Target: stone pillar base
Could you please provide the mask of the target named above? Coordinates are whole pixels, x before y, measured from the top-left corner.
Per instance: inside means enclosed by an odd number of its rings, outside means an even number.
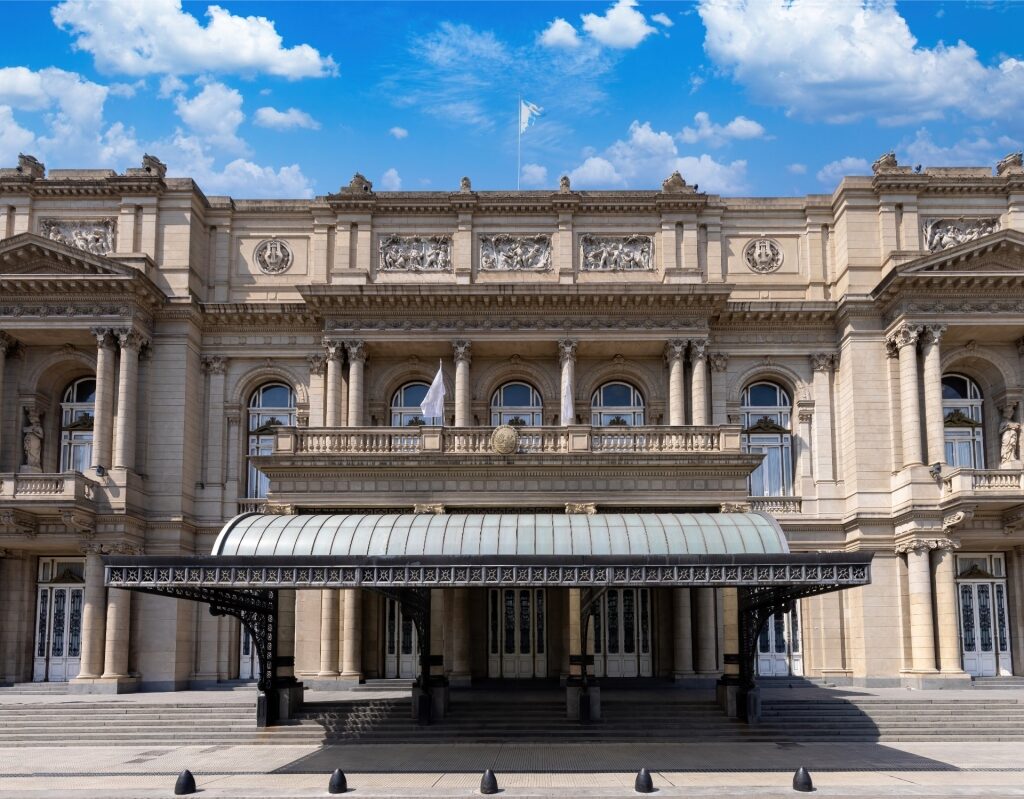
[[[594,722],[601,720],[601,687],[595,683],[588,683],[585,694],[580,679],[571,679],[566,686],[566,711],[568,720],[581,721],[581,706],[584,695],[589,698],[589,721]]]
[[[336,678],[342,681],[346,681],[359,684],[365,683],[365,679],[361,672],[341,672]]]
[[[970,687],[972,678],[966,672],[960,671],[916,670],[909,669],[900,671],[900,681],[901,687],[921,690],[952,689]]]
[[[81,677],[74,678],[68,682],[69,693],[88,694],[112,694],[133,693],[139,690],[139,678],[135,676],[121,676],[119,677],[101,677],[97,678]]]
[[[738,705],[740,689],[739,682],[734,679],[721,678],[716,682],[716,702],[723,710],[728,718],[738,718],[740,714],[740,710]]]

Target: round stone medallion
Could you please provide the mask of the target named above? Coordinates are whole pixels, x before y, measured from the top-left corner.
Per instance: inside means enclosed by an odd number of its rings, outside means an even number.
[[[264,273],[270,275],[281,274],[289,269],[293,261],[293,254],[286,242],[275,239],[262,241],[254,250],[254,258],[260,270]]]
[[[753,272],[768,273],[778,270],[783,262],[783,252],[781,246],[774,240],[762,237],[749,242],[744,249],[743,254],[745,263]]]
[[[507,455],[512,454],[517,451],[519,435],[517,430],[513,427],[509,425],[502,425],[493,430],[490,440],[491,449],[498,454]]]

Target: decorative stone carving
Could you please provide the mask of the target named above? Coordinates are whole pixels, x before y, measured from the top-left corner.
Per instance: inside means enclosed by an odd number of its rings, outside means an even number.
[[[894,151],[889,151],[880,156],[872,165],[872,170],[873,174],[883,174],[898,169],[899,166]]]
[[[1009,154],[996,163],[996,174],[1001,177],[1005,175],[1019,175],[1024,174],[1024,153],[1018,151]]]
[[[262,512],[266,514],[281,515],[295,515],[295,506],[291,504],[266,503]]]
[[[812,371],[817,372],[832,372],[835,368],[837,358],[835,354],[829,353],[815,353],[810,356]]]
[[[460,192],[464,193],[468,193],[472,191],[471,179],[467,176],[463,176],[460,181]]]
[[[559,352],[559,360],[563,365],[567,360],[571,361],[575,361],[578,342],[576,339],[568,338],[564,338],[557,341]]]
[[[472,351],[472,342],[465,340],[456,340],[452,342],[454,359],[456,363],[462,362],[471,363]]]
[[[665,344],[664,357],[668,363],[677,360],[682,360],[685,356],[688,343],[685,339],[671,339]]]
[[[344,344],[348,357],[349,363],[360,362],[365,362],[367,356],[365,346],[365,341],[361,340],[346,340]]]
[[[948,550],[952,551],[960,548],[960,544],[959,540],[946,537],[941,538],[916,538],[901,542],[895,546],[894,550],[896,554],[906,554],[910,552],[941,550]]]
[[[932,252],[940,251],[975,240],[983,236],[993,233],[999,229],[999,219],[996,217],[968,219],[962,217],[958,219],[947,219],[943,218],[925,219],[923,223],[923,230],[926,249]]]
[[[114,250],[116,230],[116,220],[112,218],[96,219],[66,220],[51,218],[40,219],[40,232],[44,237],[96,255],[106,255]]]
[[[783,265],[784,255],[781,246],[774,240],[764,237],[751,240],[743,249],[743,258],[748,268],[757,273],[770,273],[778,270]]]
[[[95,529],[95,521],[91,516],[77,512],[69,510],[61,512],[61,519],[64,525],[70,530],[80,535],[82,538],[89,539],[94,535]],[[103,554],[109,554],[109,548],[108,547]]]
[[[811,423],[813,420],[813,411],[809,409],[803,409],[798,411],[798,419],[800,423],[807,424]]]
[[[38,523],[34,516],[24,511],[13,509],[0,511],[0,532],[7,535],[21,535],[29,537],[35,537],[38,531]]]
[[[914,325],[903,323],[887,338],[887,343],[898,351],[900,349],[907,346],[916,346],[918,340],[923,328],[919,325]]]
[[[309,370],[311,375],[318,376],[323,376],[326,371],[326,364],[327,358],[324,354],[315,353],[307,355],[307,360],[309,364]]]
[[[45,165],[33,156],[19,153],[17,171],[26,176],[33,179],[44,179],[46,170]]]
[[[505,455],[509,455],[515,453],[518,447],[519,441],[519,434],[515,427],[508,425],[501,425],[492,432],[490,439],[491,450],[498,454]]]
[[[748,513],[752,510],[750,504],[746,502],[725,502],[720,504],[720,513]]]
[[[445,505],[441,503],[416,503],[413,507],[413,513],[418,514],[433,514],[437,515],[444,514],[446,510]]]
[[[728,353],[717,352],[710,355],[709,361],[712,371],[718,373],[723,373],[727,371],[729,357]]]
[[[289,245],[285,242],[277,239],[269,239],[259,243],[254,252],[254,258],[259,269],[264,273],[270,275],[277,275],[286,272],[293,263],[294,257]]]
[[[967,505],[952,513],[944,515],[943,520],[943,532],[947,535],[951,534],[955,529],[970,522],[973,518],[975,513],[976,506]]]
[[[122,328],[113,330],[113,332],[117,339],[121,350],[134,350],[136,354],[144,347],[149,345],[149,339],[141,333],[131,328]]]
[[[561,175],[559,182],[559,193],[566,194],[571,192],[571,188],[570,179],[568,175]]]
[[[692,364],[705,358],[708,344],[708,339],[689,339],[690,351],[690,358]]]
[[[1018,468],[1021,462],[1020,447],[1021,424],[1012,420],[1004,408],[1004,418],[1000,426],[1000,468]],[[1015,404],[1007,406],[1011,414]]]
[[[351,179],[349,184],[341,189],[341,194],[371,194],[373,191],[373,184],[360,173],[356,172]]]
[[[41,457],[44,433],[39,412],[32,409],[26,409],[27,417],[27,424],[23,429],[23,446],[25,458],[25,466],[34,471],[41,471]]]
[[[506,234],[480,235],[480,271],[521,271],[544,272],[552,269],[551,238],[547,233],[531,236],[518,236]]]
[[[576,514],[595,515],[597,512],[597,503],[589,502],[584,503],[570,502],[565,504],[565,513],[570,514]]]
[[[142,160],[142,167],[145,171],[154,176],[161,179],[166,176],[167,166],[158,158],[148,154],[144,154]]]
[[[685,181],[682,177],[679,171],[674,171],[668,178],[663,181],[662,186],[662,191],[668,193],[677,193],[687,191],[688,187]]]
[[[585,234],[580,237],[580,267],[582,271],[608,272],[625,271],[652,271],[654,267],[653,262],[653,240],[652,236],[635,234],[624,236],[598,236]]]
[[[381,272],[452,272],[451,247],[451,238],[447,236],[419,236],[407,237],[391,235],[379,237],[379,268]]]

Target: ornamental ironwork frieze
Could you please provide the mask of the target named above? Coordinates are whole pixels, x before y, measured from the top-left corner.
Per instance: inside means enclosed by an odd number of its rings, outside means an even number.
[[[552,255],[551,236],[546,234],[526,235],[495,234],[480,236],[480,270],[486,272],[547,272],[552,268]]]
[[[451,237],[446,235],[432,236],[407,236],[389,235],[379,237],[379,271],[384,272],[410,272],[443,273],[452,271]]]
[[[115,250],[116,220],[112,218],[67,220],[63,219],[45,218],[40,220],[40,231],[43,236],[51,240],[77,248],[95,255],[106,255]]]
[[[654,267],[653,256],[653,237],[648,235],[600,236],[585,234],[580,237],[580,267],[582,271],[601,272],[634,271],[652,271]]]
[[[957,219],[939,218],[925,219],[923,223],[923,232],[926,249],[932,252],[943,250],[972,241],[995,232],[999,229],[999,221],[997,217],[967,219],[961,217]]]

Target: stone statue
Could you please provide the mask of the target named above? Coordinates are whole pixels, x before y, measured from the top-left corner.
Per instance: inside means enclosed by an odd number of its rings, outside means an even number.
[[[872,165],[872,173],[877,174],[895,169],[899,166],[894,151],[888,151],[879,157]]]
[[[41,179],[45,177],[46,168],[45,165],[33,156],[25,154],[19,153],[17,171],[28,177],[35,179]]]
[[[28,414],[28,424],[23,430],[23,443],[25,458],[25,465],[31,469],[41,471],[41,458],[43,438],[43,429],[40,416],[37,412],[30,410]]]
[[[997,176],[1010,175],[1010,174],[1017,175],[1024,174],[1024,153],[1018,151],[1009,154],[996,163],[996,172]]]
[[[355,172],[349,184],[341,189],[341,193],[346,194],[369,194],[373,192],[373,184],[359,172]]]
[[[162,178],[166,177],[167,167],[158,157],[147,154],[144,154],[142,160],[142,168],[147,172],[155,177]]]
[[[678,171],[674,171],[662,184],[662,191],[668,193],[685,191],[687,188],[687,184]]]
[[[468,193],[472,191],[471,181],[468,176],[462,176],[460,183],[460,192],[464,193]]]
[[[1019,463],[1019,449],[1021,424],[1005,418],[1000,427],[1000,459],[1001,465],[1007,466],[1011,466]]]
[[[570,179],[568,175],[561,175],[559,183],[559,189],[560,193],[567,193],[571,192]]]

